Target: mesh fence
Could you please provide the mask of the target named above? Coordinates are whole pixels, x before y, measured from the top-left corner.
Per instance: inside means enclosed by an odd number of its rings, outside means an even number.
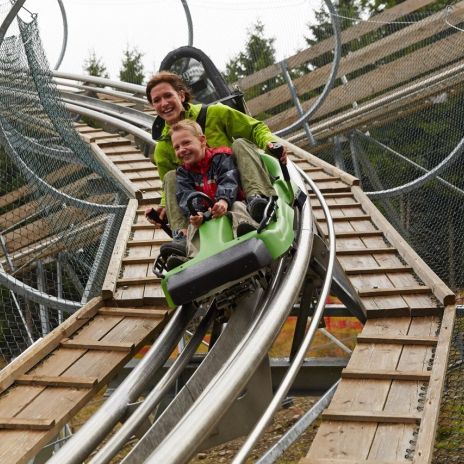
[[[289,139],[319,157],[359,178],[362,188],[402,236],[443,281],[458,292],[464,287],[464,147],[464,3],[456,2],[450,9],[441,1],[429,2],[423,1],[424,8],[401,14],[387,11],[371,18],[352,17],[355,2],[339,2],[338,18],[342,31],[341,59],[332,90],[317,111],[311,116],[308,126],[291,133]],[[247,104],[253,115],[265,120],[276,131],[284,130],[315,104],[329,77],[334,56],[334,40],[328,11],[323,8],[319,12],[319,25],[313,29],[314,34],[309,48],[260,71],[255,69],[254,77],[239,76],[238,82],[248,98]],[[464,461],[464,415],[462,387],[464,383],[463,310],[461,306],[454,330],[446,382],[435,446],[434,464]],[[257,64],[262,54],[255,53],[252,60]],[[295,108],[295,100],[302,108]]]
[[[388,219],[431,268],[452,288],[464,288],[463,247],[464,224],[462,220],[464,187],[463,182],[463,155],[464,42],[463,1],[445,9],[445,2],[406,2],[401,10],[393,8],[370,18],[352,17],[355,2],[339,2],[339,9],[335,16],[341,27],[341,57],[333,88],[317,111],[312,115],[306,128],[290,134],[289,139],[323,159],[358,177],[363,188]],[[248,44],[253,77],[247,76],[244,57],[228,68],[228,78],[239,77],[237,83],[245,92],[248,107],[254,116],[264,119],[277,134],[290,125],[315,104],[329,77],[334,59],[334,44],[331,15],[326,8],[321,7],[307,37],[308,48],[278,63],[259,69],[260,64],[271,58],[264,47],[254,50],[253,44],[264,44],[255,36]],[[294,103],[301,105],[300,112]]]
[[[5,38],[0,47],[0,366],[16,356],[33,341],[51,331],[71,312],[99,293],[128,199],[123,191],[96,160],[89,146],[82,141],[74,128],[74,122],[59,99],[41,43],[36,20],[26,23],[19,19],[11,35]],[[7,3],[2,12],[1,21],[11,5]]]

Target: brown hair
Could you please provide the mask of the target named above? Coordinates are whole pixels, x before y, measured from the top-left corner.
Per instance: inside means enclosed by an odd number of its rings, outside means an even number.
[[[189,102],[192,96],[190,89],[180,76],[174,73],[167,71],[160,71],[151,77],[147,84],[146,89],[146,96],[149,103],[152,104],[151,94],[151,90],[157,85],[161,83],[168,83],[173,87],[176,92],[184,91],[185,98],[184,103],[185,104]]]
[[[199,137],[204,135],[201,127],[196,121],[188,119],[184,119],[174,124],[170,129],[170,135],[177,131],[183,130],[187,130],[193,134],[194,136]]]

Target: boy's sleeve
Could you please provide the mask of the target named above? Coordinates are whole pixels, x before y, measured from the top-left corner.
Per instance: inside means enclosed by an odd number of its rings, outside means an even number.
[[[189,210],[187,206],[187,199],[191,193],[195,191],[194,185],[193,181],[186,170],[179,166],[176,171],[176,198],[179,206],[186,217],[190,216]]]
[[[232,156],[224,155],[216,155],[215,160],[217,164],[216,173],[216,181],[217,185],[216,196],[216,200],[223,199],[227,201],[229,210],[230,210],[234,201],[236,201],[239,188],[239,173]]]

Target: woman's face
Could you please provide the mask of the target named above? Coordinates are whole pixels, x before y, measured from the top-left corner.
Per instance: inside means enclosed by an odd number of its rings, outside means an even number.
[[[165,120],[170,126],[181,120],[181,115],[185,109],[182,104],[185,99],[185,95],[182,90],[178,92],[168,83],[162,82],[152,88],[150,93],[153,107],[159,116]]]

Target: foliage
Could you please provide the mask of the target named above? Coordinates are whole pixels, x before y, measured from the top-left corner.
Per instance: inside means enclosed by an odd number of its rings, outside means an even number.
[[[142,84],[144,77],[144,67],[142,62],[142,58],[144,54],[136,48],[131,49],[130,50],[128,46],[123,53],[122,65],[119,74],[119,79],[124,82],[127,82],[137,84]]]
[[[94,50],[89,53],[89,57],[85,60],[83,70],[91,76],[101,77],[105,78],[109,78],[109,76],[106,67],[101,58],[97,56]]]
[[[259,19],[248,31],[247,40],[244,51],[239,53],[234,57],[228,61],[226,65],[225,78],[227,82],[233,83],[275,63],[275,45],[274,47],[275,38],[266,38],[264,31],[264,26]],[[250,99],[274,88],[283,82],[281,76],[268,80],[252,88],[247,90],[245,97]]]

